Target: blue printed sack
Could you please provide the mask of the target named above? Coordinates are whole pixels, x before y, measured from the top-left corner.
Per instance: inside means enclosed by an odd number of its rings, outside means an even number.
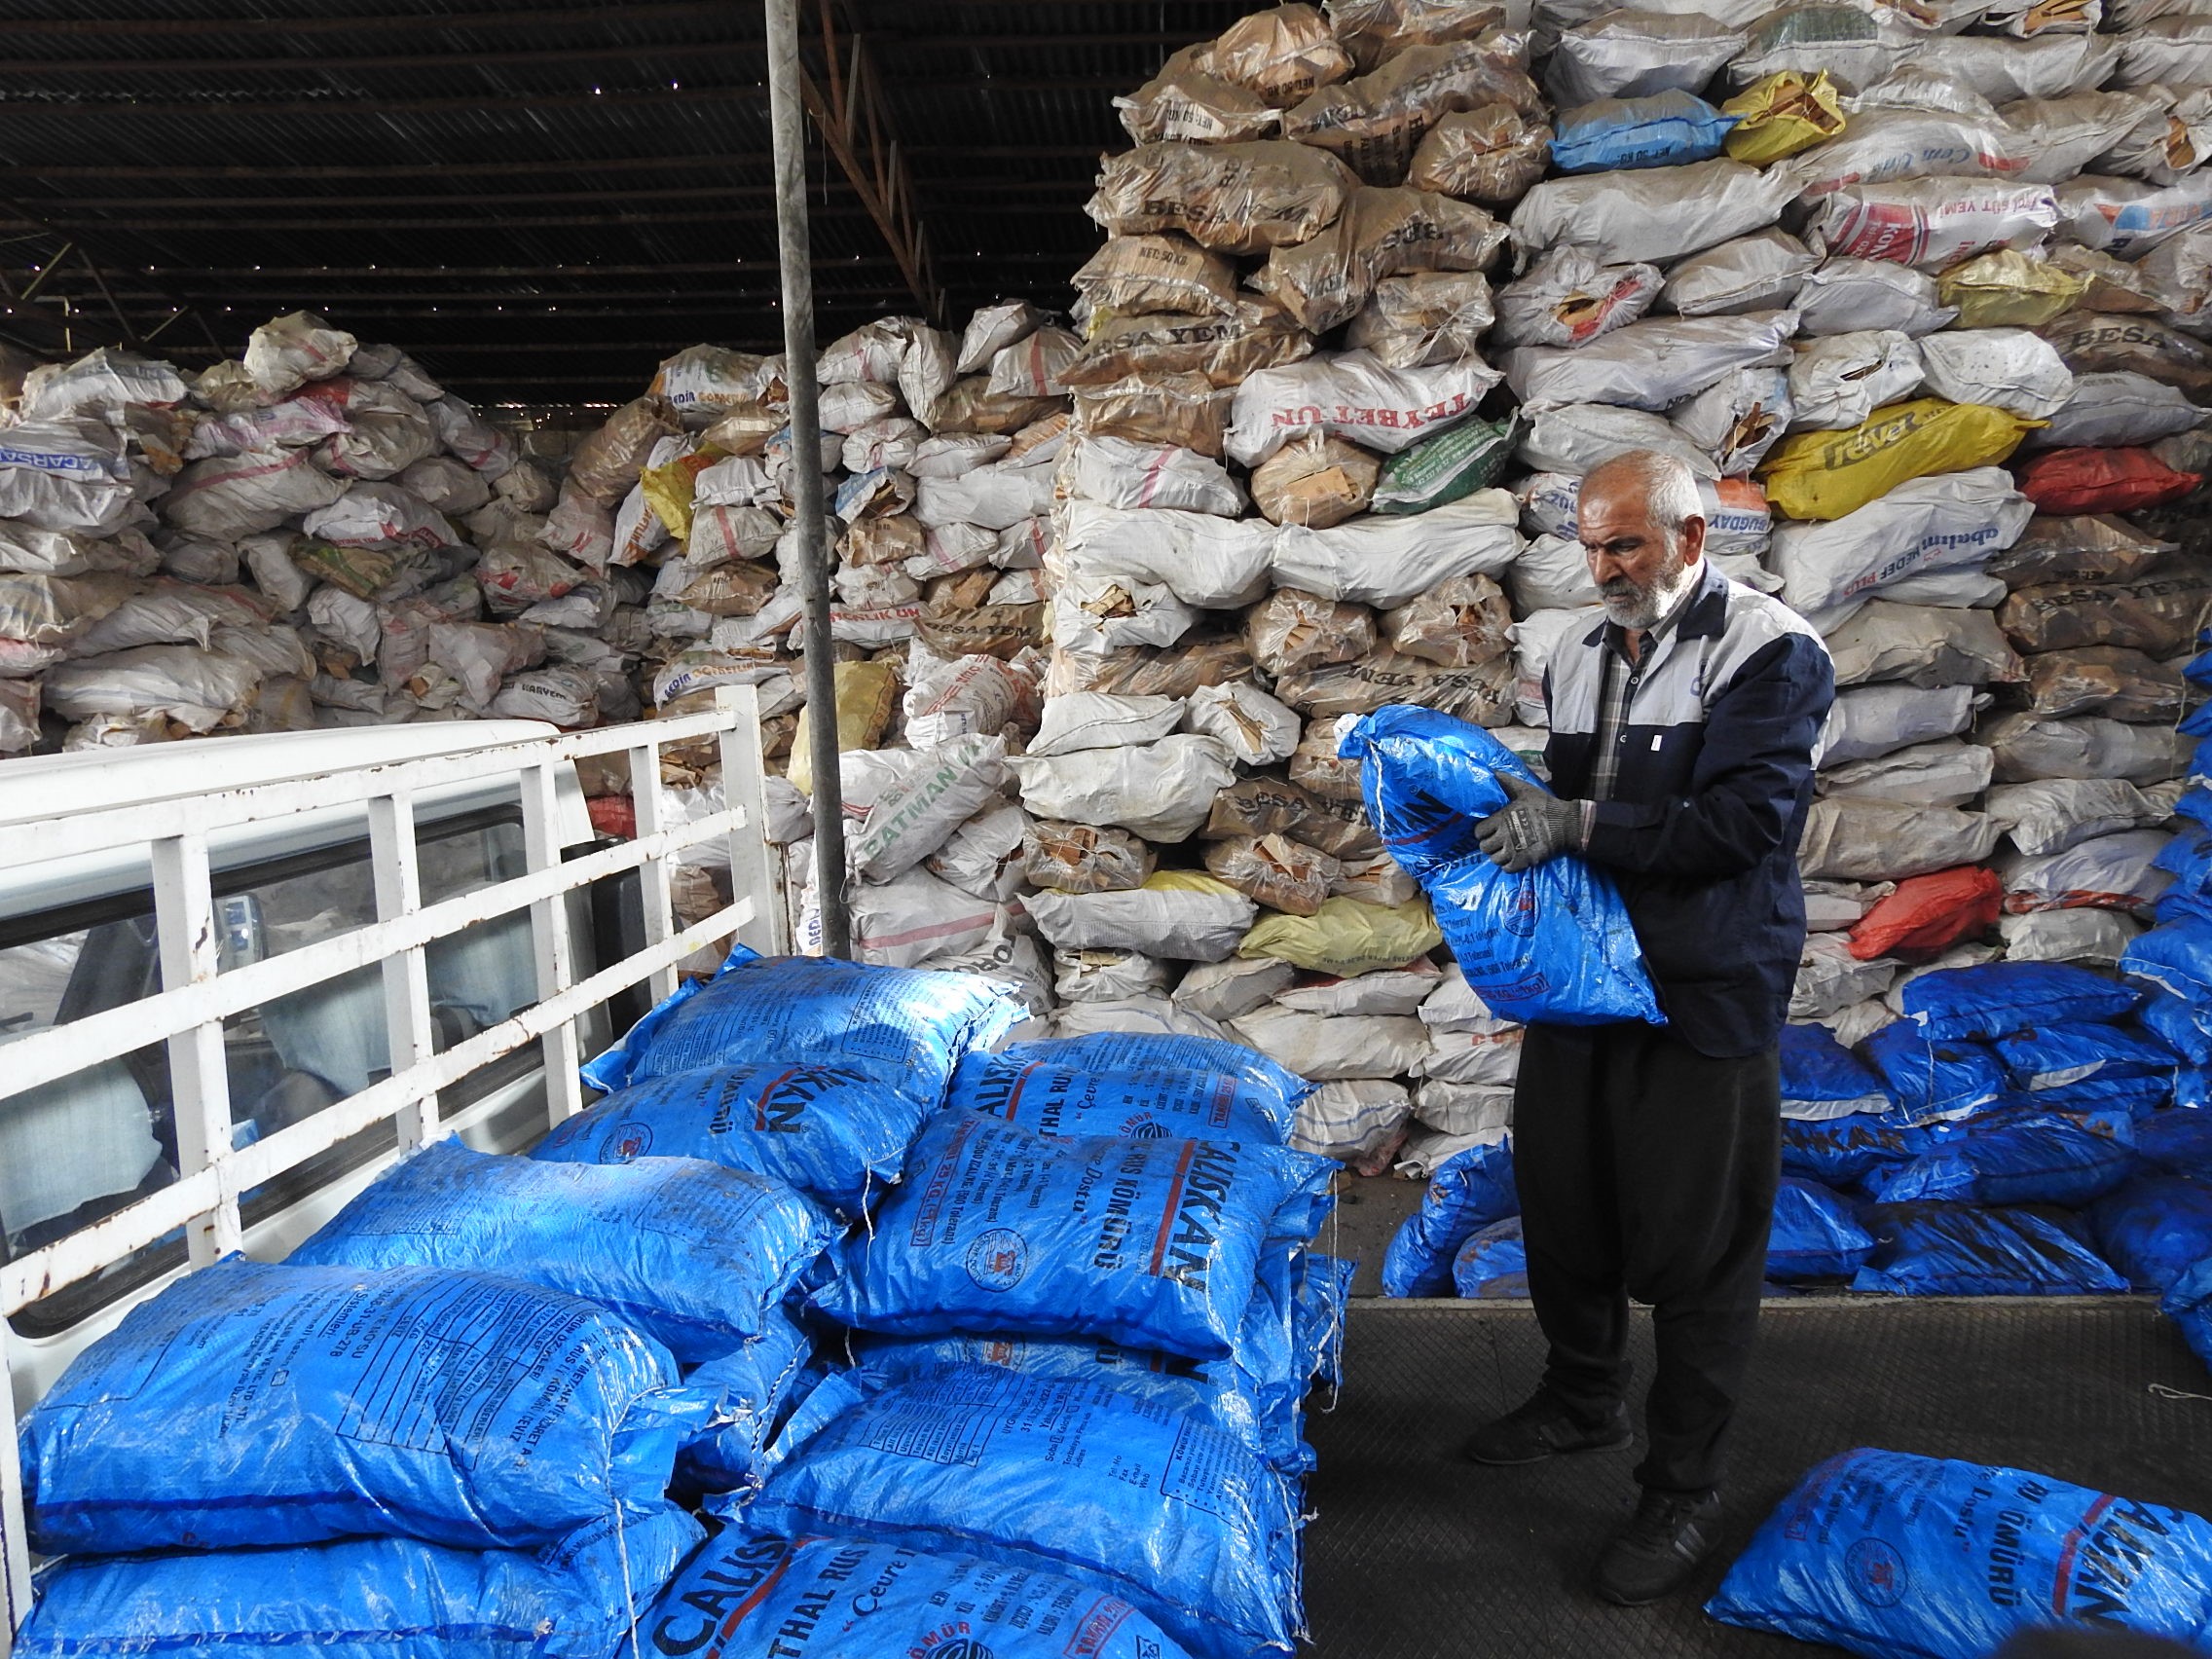
[[[2175,1320],[2191,1349],[2212,1369],[2212,1257],[2198,1263],[2177,1280],[2160,1301],[2160,1312]]]
[[[644,1158],[689,1158],[771,1177],[846,1216],[861,1214],[873,1195],[897,1179],[929,1109],[866,1068],[771,1062],[670,1074],[622,1088],[556,1126],[532,1152],[535,1160],[600,1164],[621,1163]]]
[[[2085,1217],[2101,1254],[2139,1290],[2162,1294],[2200,1261],[2212,1258],[2212,1189],[2177,1176],[2158,1174],[2138,1177],[2097,1200]]]
[[[1838,1646],[1874,1659],[1985,1659],[2020,1631],[2053,1624],[2107,1631],[2136,1631],[2200,1646],[2212,1622],[2212,1525],[2185,1511],[2143,1504],[2018,1469],[1861,1448],[1816,1467],[1757,1532],[1705,1609],[1726,1623]]]
[[[1434,1170],[1420,1206],[1400,1225],[1387,1249],[1382,1272],[1383,1294],[1393,1297],[1438,1297],[1453,1294],[1453,1263],[1461,1245],[1479,1229],[1521,1211],[1509,1143],[1472,1148],[1454,1155]]]
[[[1453,1283],[1458,1297],[1471,1299],[1507,1299],[1528,1297],[1528,1260],[1521,1216],[1515,1215],[1477,1230],[1459,1249],[1453,1261]]]
[[[1925,1037],[1936,1041],[1992,1040],[2026,1028],[2067,1021],[2121,1019],[2142,1000],[2140,991],[2080,967],[2048,962],[1994,962],[1972,967],[1937,970],[1913,977],[1899,993],[1902,1012],[1921,1025]]]
[[[813,1294],[817,1309],[847,1327],[891,1335],[991,1334],[1087,1336],[1210,1360],[1234,1352],[1272,1221],[1300,1194],[1326,1198],[1335,1162],[1272,1145],[1176,1139],[1052,1138],[958,1110],[934,1118],[914,1144],[902,1184],[880,1207],[870,1230],[846,1240],[835,1277]]]
[[[770,1309],[759,1335],[728,1353],[700,1365],[684,1376],[685,1389],[709,1401],[707,1419],[689,1429],[682,1445],[678,1466],[682,1483],[693,1492],[712,1493],[756,1488],[767,1471],[767,1452],[788,1409],[800,1394],[813,1345],[800,1325],[780,1308]]]
[[[644,1516],[659,1510],[680,1443],[675,1363],[663,1348],[593,1304],[515,1280],[437,1269],[358,1270],[264,1265],[235,1258],[188,1275],[138,1308],[75,1360],[20,1427],[30,1544],[40,1554],[301,1544],[354,1534],[397,1534],[465,1549],[536,1548],[617,1510]]]
[[[2190,917],[2157,926],[2130,940],[2118,964],[2121,973],[2146,981],[2196,1008],[2212,1007],[2212,918]]]
[[[2077,1115],[2115,1112],[2134,1116],[2150,1115],[2174,1100],[2177,1085],[2184,1075],[2183,1068],[2170,1067],[2162,1074],[2091,1078],[2059,1087],[2009,1095],[2009,1102]]]
[[[1358,1263],[1309,1251],[1301,1251],[1294,1261],[1294,1336],[1300,1377],[1339,1388],[1343,1382],[1343,1346],[1347,1323],[1347,1305]]]
[[[2107,1023],[2063,1023],[2030,1028],[1997,1040],[1993,1045],[2014,1088],[2031,1091],[2054,1089],[2092,1080],[2170,1075],[2179,1058],[2169,1047],[2146,1034]]]
[[[609,1091],[643,1080],[709,1067],[804,1063],[864,1069],[933,1107],[940,1104],[953,1067],[968,1049],[989,1047],[1027,1014],[1006,984],[970,974],[873,966],[832,958],[763,958],[738,945],[711,980],[688,982],[644,1016],[619,1045],[595,1058],[582,1071],[586,1084]]]
[[[473,1270],[540,1283],[607,1307],[688,1364],[715,1357],[756,1336],[800,1272],[830,1242],[835,1231],[819,1207],[779,1181],[686,1158],[657,1158],[614,1165],[551,1162],[478,1154],[451,1139],[426,1147],[387,1172],[289,1257],[291,1265],[378,1269],[414,1265]]]
[[[2149,1162],[2168,1171],[2212,1185],[2212,1108],[2199,1106],[2155,1113],[2135,1124],[2135,1142],[2139,1154]]]
[[[1800,1121],[1819,1121],[1887,1110],[1890,1102],[1879,1078],[1822,1025],[1786,1023],[1780,1034],[1782,1111],[1785,1118]]]
[[[1295,1121],[1297,1105],[1317,1088],[1251,1051],[1209,1040],[1113,1033],[1111,1044],[1088,1037],[1016,1045],[1001,1052],[972,1051],[961,1060],[951,1082],[948,1103],[1047,1134],[1081,1136],[1160,1136],[1284,1143]]]
[[[1778,1187],[1766,1255],[1766,1277],[1784,1283],[1806,1278],[1848,1277],[1862,1267],[1875,1248],[1875,1240],[1857,1221],[1850,1203],[1830,1189],[1801,1177],[1784,1176]]]
[[[2027,1107],[1994,1112],[1964,1124],[1942,1125],[1934,1130],[1928,1153],[1873,1182],[1875,1197],[1884,1202],[1947,1201],[2000,1206],[2043,1202],[2079,1208],[2120,1185],[2138,1167],[2129,1118],[2121,1111],[2079,1116]]]
[[[1931,1145],[1931,1131],[1863,1114],[1817,1123],[1785,1121],[1782,1126],[1781,1165],[1786,1173],[1808,1177],[1832,1188],[1854,1188],[1863,1191],[1883,1171],[1910,1162]]]
[[[1300,1472],[1310,1466],[1312,1456],[1300,1439],[1296,1413],[1285,1422],[1271,1420],[1271,1405],[1258,1382],[1232,1360],[1198,1361],[1182,1356],[1129,1348],[1099,1339],[955,1335],[942,1337],[888,1338],[862,1335],[855,1339],[857,1374],[869,1387],[880,1387],[979,1364],[1029,1377],[1106,1383],[1133,1399],[1152,1400],[1172,1414],[1196,1415],[1282,1469]]]
[[[1536,783],[1527,764],[1487,730],[1428,709],[1390,707],[1360,719],[1339,739],[1340,756],[1360,758],[1363,794],[1369,817],[1392,858],[1427,891],[1437,922],[1470,985],[1493,1014],[1505,1020],[1579,1024],[1638,1019],[1665,1023],[1628,912],[1611,879],[1577,856],[1561,856],[1521,873],[1505,873],[1479,849],[1475,826],[1508,803],[1499,773]]]
[[[2006,1074],[1994,1051],[1974,1042],[1958,1039],[1929,1039],[1911,1021],[1899,1019],[1875,1032],[1865,1043],[1866,1055],[1879,1072],[1893,1104],[1892,1120],[1909,1127],[1968,1116],[2001,1100],[2008,1088]]]
[[[704,1535],[697,1521],[671,1504],[646,1515],[603,1519],[536,1551],[455,1549],[397,1537],[358,1537],[289,1547],[68,1559],[41,1572],[31,1619],[16,1637],[16,1659],[108,1659],[158,1653],[203,1659],[392,1659],[396,1655],[434,1655],[436,1659],[608,1659],[621,1648],[632,1624]]]
[[[1870,1205],[1860,1217],[1876,1240],[1875,1253],[1852,1279],[1853,1290],[1902,1295],[2001,1295],[2033,1296],[2124,1293],[2128,1284],[2065,1227],[2027,1210],[1987,1209],[1961,1203],[1899,1202]]]
[[[1562,172],[1572,173],[1684,165],[1717,157],[1727,134],[1740,118],[1722,114],[1706,101],[1677,89],[1649,96],[1606,99],[1560,111],[1553,122],[1557,135],[1550,146],[1554,166]]]
[[[967,1555],[848,1537],[777,1538],[739,1526],[724,1530],[688,1562],[640,1626],[640,1659],[743,1659],[752,1655],[793,1654],[809,1659],[1189,1659],[1156,1623],[1120,1597],[1058,1575],[1050,1563],[1009,1566]]]
[[[1021,1376],[991,1367],[970,1367],[890,1386],[827,1424],[779,1468],[746,1514],[756,1529],[794,1537],[841,1530],[923,1550],[961,1549],[1003,1563],[1047,1568],[1129,1601],[1192,1652],[1212,1659],[1242,1659],[1264,1647],[1288,1650],[1302,1630],[1298,1584],[1297,1513],[1290,1486],[1246,1448],[1204,1422],[1171,1416],[1106,1383]]]

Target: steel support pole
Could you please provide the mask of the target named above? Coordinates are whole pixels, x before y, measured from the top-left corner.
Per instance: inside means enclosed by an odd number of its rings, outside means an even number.
[[[818,401],[809,224],[805,189],[805,131],[798,49],[797,0],[764,0],[784,329],[789,391],[796,536],[804,605],[804,653],[811,748],[816,880],[824,954],[851,957],[850,918],[844,890],[846,867],[830,609],[830,585],[819,444]]]

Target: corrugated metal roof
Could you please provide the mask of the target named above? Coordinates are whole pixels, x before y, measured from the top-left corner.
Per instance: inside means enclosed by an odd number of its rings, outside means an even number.
[[[155,346],[188,363],[240,350],[252,324],[280,310],[317,309],[366,336],[394,339],[472,397],[596,401],[634,395],[665,350],[702,339],[761,350],[781,345],[761,13],[719,0],[0,0],[0,161],[10,171],[0,214],[0,270],[14,302],[54,264],[35,299],[0,308],[0,333],[44,350],[119,343],[162,329]],[[949,320],[997,296],[1065,304],[1067,276],[1099,240],[1083,210],[1098,153],[1125,144],[1110,104],[1182,44],[1217,32],[1247,8],[1239,0],[818,0],[834,27],[833,55],[810,15],[801,48],[826,93],[852,74],[856,43],[876,87],[882,136],[899,146]],[[819,330],[826,339],[873,315],[923,309],[894,248],[817,130],[810,129],[810,198]]]

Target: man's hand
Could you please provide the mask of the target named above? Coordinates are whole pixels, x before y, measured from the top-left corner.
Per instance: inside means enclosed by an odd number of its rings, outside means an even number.
[[[1509,797],[1507,806],[1477,824],[1478,841],[1483,851],[1504,871],[1517,872],[1538,866],[1580,845],[1581,811],[1578,803],[1559,799],[1535,785],[1502,772],[1498,778]]]

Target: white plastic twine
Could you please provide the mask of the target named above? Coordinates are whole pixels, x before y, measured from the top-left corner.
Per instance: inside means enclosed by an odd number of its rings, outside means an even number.
[[[2212,1395],[2182,1390],[2160,1383],[2147,1384],[2147,1391],[2157,1397],[2171,1401],[2196,1401],[2212,1403]]]

